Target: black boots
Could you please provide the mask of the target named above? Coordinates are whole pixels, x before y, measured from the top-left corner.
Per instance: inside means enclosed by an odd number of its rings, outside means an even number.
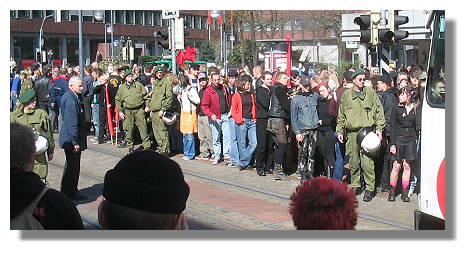
[[[410,202],[410,197],[408,196],[409,188],[405,189],[402,189],[402,191],[401,198],[403,202]]]
[[[265,173],[264,168],[260,169],[257,168],[256,170],[258,175],[261,176],[266,176],[266,171]]]
[[[368,202],[372,200],[372,199],[375,195],[373,191],[366,190],[364,194],[363,199],[364,202]]]
[[[395,201],[396,193],[396,188],[392,186],[390,188],[388,199],[388,201],[392,201],[391,202]]]
[[[287,177],[283,171],[282,165],[278,164],[275,164],[273,174],[274,179],[277,180],[286,180]]]

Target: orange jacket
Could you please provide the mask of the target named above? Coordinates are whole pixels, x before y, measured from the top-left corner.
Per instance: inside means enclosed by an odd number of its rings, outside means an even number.
[[[239,124],[239,125],[244,123],[244,120],[242,114],[243,114],[243,110],[242,108],[243,106],[241,97],[240,92],[235,92],[237,93],[233,94],[232,101],[231,110],[232,116],[237,124]],[[252,108],[252,119],[256,121],[256,106],[255,99],[253,94],[251,94]]]

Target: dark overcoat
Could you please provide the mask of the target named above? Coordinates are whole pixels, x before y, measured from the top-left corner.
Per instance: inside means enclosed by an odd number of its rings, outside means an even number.
[[[60,103],[60,110],[62,114],[62,124],[60,129],[59,138],[59,143],[62,149],[69,151],[73,151],[73,145],[79,144],[81,152],[87,148],[86,135],[86,130],[85,119],[82,96],[79,94],[75,94],[72,90],[68,89],[66,93],[62,97]]]

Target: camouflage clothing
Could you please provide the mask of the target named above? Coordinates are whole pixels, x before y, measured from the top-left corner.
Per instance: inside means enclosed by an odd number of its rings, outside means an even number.
[[[317,146],[317,142],[318,134],[316,130],[309,130],[307,131],[302,131],[301,133],[303,137],[303,141],[299,143],[298,165],[298,169],[301,176],[301,182],[313,178],[315,161],[315,151]]]

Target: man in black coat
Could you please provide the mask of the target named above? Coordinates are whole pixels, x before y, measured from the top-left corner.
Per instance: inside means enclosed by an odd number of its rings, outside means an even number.
[[[383,145],[377,156],[376,161],[375,167],[376,177],[381,176],[380,178],[376,178],[376,182],[377,192],[388,192],[389,190],[390,171],[391,171],[389,154],[390,156],[390,145],[389,147],[391,132],[390,128],[391,122],[391,117],[392,109],[398,105],[397,90],[393,85],[392,78],[387,74],[377,77],[377,93],[380,100],[383,106],[384,111],[385,123],[386,124],[382,138],[382,143]]]
[[[49,69],[43,66],[42,71],[42,75],[35,80],[33,84],[34,84],[34,88],[36,95],[37,108],[42,109],[48,113],[49,113],[48,104],[49,97],[48,92],[51,85],[52,80],[49,74]]]
[[[62,123],[59,135],[59,143],[61,147],[65,151],[66,161],[63,175],[61,183],[61,191],[66,194],[69,198],[76,200],[83,200],[87,198],[78,193],[78,183],[80,171],[80,164],[81,152],[87,148],[86,136],[87,128],[85,120],[84,108],[82,95],[83,85],[82,79],[76,76],[72,76],[69,81],[69,90],[61,97],[60,109],[62,113]]]
[[[268,120],[269,115],[268,115],[270,103],[272,80],[273,78],[271,72],[264,72],[260,78],[262,80],[262,84],[256,88],[256,112],[257,110],[256,118],[257,116],[256,126],[257,146],[255,150],[256,166],[257,172],[259,176],[266,176],[266,172],[267,173],[271,172],[271,168],[273,165],[273,141],[270,133],[266,131]]]

